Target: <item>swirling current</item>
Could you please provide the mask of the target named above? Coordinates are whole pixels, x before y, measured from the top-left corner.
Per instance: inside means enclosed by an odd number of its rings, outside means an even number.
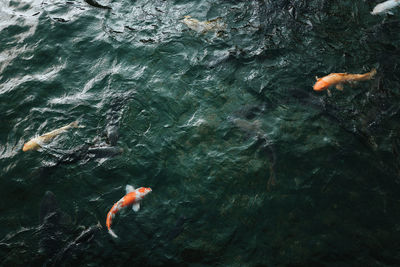
[[[0,266],[271,266],[400,266],[400,260],[400,78],[400,9],[393,9],[392,13],[374,16],[369,13],[381,0],[250,0],[242,1],[88,0],[0,0],[0,226]],[[107,212],[124,195],[126,185],[152,187],[152,193],[142,200],[140,211],[125,210],[114,218],[112,227],[120,238],[116,239],[108,234],[105,224]],[[377,68],[377,76],[372,80],[345,86],[343,92],[332,88],[329,93],[312,91],[315,79],[336,72],[363,73]],[[85,127],[71,129],[57,136],[38,151],[22,151],[23,145],[33,138],[75,121]],[[219,30],[195,31],[182,22],[185,16],[222,25]]]

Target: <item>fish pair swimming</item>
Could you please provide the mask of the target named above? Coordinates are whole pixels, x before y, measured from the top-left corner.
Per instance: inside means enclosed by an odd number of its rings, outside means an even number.
[[[141,187],[137,189],[134,189],[134,187],[130,185],[126,185],[126,195],[113,205],[109,212],[108,212],[106,220],[106,225],[109,233],[115,238],[119,237],[113,232],[111,228],[112,220],[118,212],[125,208],[130,207],[130,205],[135,212],[139,211],[140,207],[140,202],[146,195],[152,191],[152,189],[151,188]]]
[[[65,155],[67,161],[71,161],[71,158],[76,160],[81,158],[86,155],[90,157],[101,158],[105,158],[115,156],[121,154],[124,150],[120,148],[115,146],[106,146],[88,147],[84,146],[80,146],[69,154]],[[25,152],[31,150],[38,150],[44,145],[48,143],[58,135],[65,132],[71,128],[84,128],[84,126],[79,126],[76,121],[67,125],[32,139],[26,143],[24,145],[22,150]],[[114,126],[112,134],[113,134],[112,144],[116,146],[117,139],[115,127]],[[108,136],[112,136],[109,133]]]
[[[360,81],[364,81],[372,79],[376,74],[377,73],[376,69],[372,69],[370,72],[363,74],[359,74],[337,73],[332,73],[328,75],[321,78],[317,78],[317,81],[313,87],[314,91],[321,91],[327,89],[332,86],[334,86],[339,90],[343,90],[343,85],[347,83],[349,84]]]

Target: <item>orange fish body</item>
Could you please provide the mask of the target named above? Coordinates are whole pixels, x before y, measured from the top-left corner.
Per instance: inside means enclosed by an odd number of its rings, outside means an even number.
[[[342,90],[343,88],[343,84],[345,83],[349,83],[368,80],[372,79],[375,75],[377,71],[375,70],[377,69],[373,69],[369,72],[364,74],[359,74],[337,73],[332,73],[322,78],[317,78],[317,82],[315,84],[313,88],[316,91],[321,91],[327,89],[331,86],[336,86],[337,90]]]
[[[144,197],[145,196],[153,190],[150,188],[141,187],[135,190],[132,186],[128,185],[127,184],[126,189],[127,194],[117,202],[116,202],[110,210],[107,215],[106,221],[106,225],[109,233],[114,237],[117,238],[118,236],[113,232],[111,228],[112,220],[119,211],[131,205],[133,209],[136,213],[140,208],[140,202]]]

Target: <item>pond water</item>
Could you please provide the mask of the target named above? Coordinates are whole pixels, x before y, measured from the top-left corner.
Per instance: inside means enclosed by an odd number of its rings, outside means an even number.
[[[0,197],[0,258],[2,266],[109,266],[131,266],[135,264],[150,266],[394,266],[400,264],[400,132],[399,119],[400,9],[394,9],[392,14],[374,16],[369,13],[379,1],[278,0],[250,1],[145,1],[101,1],[97,2],[112,9],[99,8],[82,0],[54,0],[12,1],[0,0]],[[138,212],[128,209],[115,217],[112,226],[119,238],[115,239],[108,234],[105,224],[107,212],[124,195],[126,185],[152,187],[152,193],[145,197]],[[316,76],[322,77],[334,72],[364,73],[377,68],[376,79],[345,87],[342,92],[332,88],[330,94],[312,91]],[[32,138],[74,122],[85,127],[71,129],[57,136],[38,151],[22,151],[22,146]],[[221,28],[197,33],[182,22],[185,15],[201,21],[218,22]]]

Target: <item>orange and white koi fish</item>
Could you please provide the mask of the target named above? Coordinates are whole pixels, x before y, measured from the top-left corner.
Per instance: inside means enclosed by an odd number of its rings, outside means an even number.
[[[377,73],[376,69],[372,69],[370,72],[363,74],[359,74],[337,73],[332,73],[322,78],[317,78],[317,82],[315,84],[313,88],[316,91],[321,91],[327,89],[331,86],[336,86],[336,89],[341,90],[343,90],[343,85],[346,83],[351,83],[361,81],[369,80],[373,78],[376,74]]]
[[[65,132],[66,131],[71,128],[83,128],[83,126],[79,126],[77,121],[75,121],[65,126],[39,136],[32,139],[26,143],[24,145],[22,150],[25,152],[31,150],[37,150],[41,148],[44,144],[48,143],[55,137],[61,133]]]
[[[129,206],[132,206],[133,211],[137,212],[140,208],[140,202],[146,195],[152,191],[152,189],[150,188],[141,187],[135,190],[133,186],[127,184],[126,189],[126,195],[113,205],[113,206],[107,214],[106,223],[108,230],[109,233],[115,238],[119,237],[113,232],[111,228],[112,220],[115,216],[120,210]]]

